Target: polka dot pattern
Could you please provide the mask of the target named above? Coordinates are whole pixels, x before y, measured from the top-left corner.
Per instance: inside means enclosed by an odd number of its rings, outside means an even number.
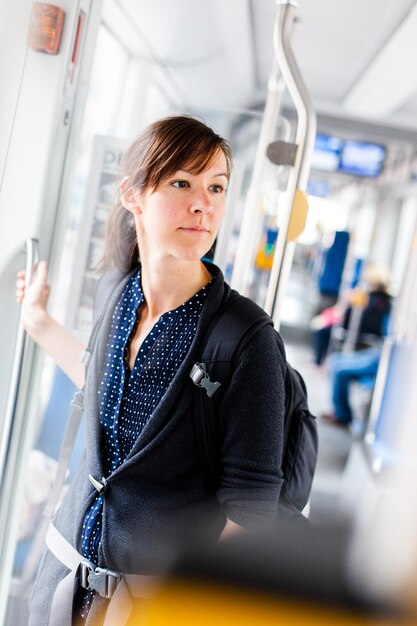
[[[176,309],[165,313],[161,316],[141,345],[131,372],[128,367],[126,356],[128,343],[138,324],[137,312],[144,299],[141,287],[140,270],[128,282],[114,312],[111,330],[107,345],[103,378],[98,392],[99,404],[99,417],[102,428],[101,446],[105,476],[109,475],[125,461],[169,386],[191,346],[201,311],[207,295],[210,283],[203,288],[188,301]],[[96,564],[102,529],[102,515],[104,494],[97,495],[84,520],[81,538],[81,554]]]

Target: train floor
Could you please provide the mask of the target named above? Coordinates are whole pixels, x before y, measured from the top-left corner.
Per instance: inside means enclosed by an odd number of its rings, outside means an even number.
[[[302,375],[307,385],[310,411],[317,417],[319,440],[319,449],[317,466],[313,486],[310,504],[310,517],[312,521],[322,515],[330,513],[337,514],[343,489],[344,471],[352,444],[361,434],[361,414],[365,409],[366,401],[359,389],[353,388],[353,404],[356,418],[351,429],[343,428],[329,424],[321,418],[322,414],[330,411],[330,383],[326,364],[319,368],[313,364],[310,346],[304,341],[298,342],[293,339],[287,339],[284,328],[282,332],[285,342],[288,360]]]

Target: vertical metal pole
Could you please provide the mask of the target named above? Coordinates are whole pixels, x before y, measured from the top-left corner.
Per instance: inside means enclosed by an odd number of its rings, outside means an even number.
[[[294,198],[297,191],[305,192],[307,185],[316,132],[316,117],[307,91],[304,85],[290,46],[289,41],[294,19],[295,8],[299,5],[295,0],[277,0],[279,10],[274,32],[274,43],[277,60],[281,73],[297,111],[298,121],[295,142],[298,147],[294,166],[290,175],[287,192],[287,204],[282,216],[265,304],[265,308],[273,317],[276,327],[279,328],[280,311],[294,251],[294,242],[287,243],[288,233]]]
[[[260,190],[265,159],[266,148],[275,130],[285,86],[275,61],[270,72],[268,84],[268,90],[265,107],[250,186],[248,190],[241,226],[231,282],[232,287],[244,294],[249,290],[250,274],[258,242],[255,234],[259,231],[256,227],[257,222],[260,218]]]
[[[27,336],[21,324],[19,325],[16,342],[14,358],[12,368],[12,373],[5,415],[1,423],[0,440],[0,499],[2,495],[3,478],[9,450],[13,427],[13,422],[16,411],[17,402],[19,394],[23,363],[25,349],[27,340]],[[33,271],[38,261],[38,240],[28,238],[25,245],[26,255],[26,284],[29,285],[32,279]]]
[[[30,421],[26,405],[26,395],[22,390],[25,370],[27,380],[27,369],[24,364],[28,356],[28,352],[32,352],[35,344],[28,342],[26,333],[20,324],[18,333],[6,414],[2,424],[1,441],[0,509],[0,625],[3,625],[7,606],[10,580],[12,572],[19,513],[22,474],[31,440],[33,425]],[[31,281],[34,269],[38,261],[38,241],[33,239],[28,239],[26,243],[27,260],[26,265],[26,279],[28,285]]]

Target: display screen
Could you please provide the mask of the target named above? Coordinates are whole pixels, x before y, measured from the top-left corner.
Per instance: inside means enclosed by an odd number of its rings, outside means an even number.
[[[312,160],[312,168],[315,169],[330,172],[341,172],[357,176],[368,177],[376,177],[381,173],[386,154],[385,146],[359,141],[346,140],[326,135],[319,135],[316,137]]]
[[[354,141],[346,141],[341,154],[339,169],[342,172],[359,176],[372,177],[378,176],[381,172],[385,157],[386,151],[384,147],[380,145]]]

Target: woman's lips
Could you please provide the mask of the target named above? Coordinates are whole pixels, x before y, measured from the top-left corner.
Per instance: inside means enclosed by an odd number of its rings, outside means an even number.
[[[180,229],[186,232],[200,234],[208,233],[209,232],[207,229],[199,227],[183,227]]]

